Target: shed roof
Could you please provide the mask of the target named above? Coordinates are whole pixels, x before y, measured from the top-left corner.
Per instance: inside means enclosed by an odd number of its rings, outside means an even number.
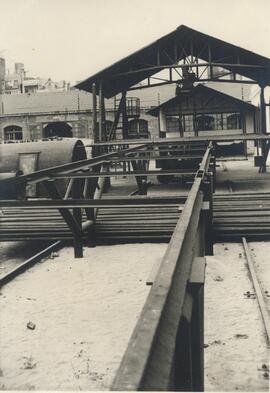
[[[207,106],[212,109],[220,106],[220,103],[226,104],[241,109],[251,110],[255,110],[256,106],[237,98],[214,89],[202,84],[196,86],[190,91],[184,91],[172,98],[158,106],[148,111],[148,115],[149,114],[153,116],[158,116],[159,111],[161,108],[165,109],[177,103],[181,103],[187,96],[205,96],[207,99]]]
[[[179,61],[190,55],[192,51],[193,55],[207,62],[209,58],[208,46],[211,45],[211,52],[212,62],[220,64],[225,62],[232,66],[225,66],[229,71],[237,73],[243,76],[256,81],[260,84],[270,85],[270,59],[250,51],[192,29],[184,25],[180,25],[177,29],[152,43],[117,62],[77,84],[76,87],[86,91],[91,92],[92,88],[92,83],[96,83],[98,90],[101,80],[102,82],[104,96],[108,98],[128,89],[165,68],[166,66],[175,64],[175,55]],[[149,68],[149,64],[153,64],[153,60],[156,61],[157,53],[158,48],[167,50],[165,53],[161,51],[159,61],[160,65],[158,69]],[[125,75],[120,74],[134,71],[136,72]],[[192,49],[190,45],[192,39]]]

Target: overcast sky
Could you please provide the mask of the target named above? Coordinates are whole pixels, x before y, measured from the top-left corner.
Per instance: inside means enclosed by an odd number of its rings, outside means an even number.
[[[50,77],[55,80],[65,79],[74,82],[85,78],[175,29],[179,25],[184,24],[197,30],[240,46],[270,58],[270,0],[0,0],[0,11],[1,15],[0,30],[0,56],[5,57],[9,68],[16,62],[23,62],[29,76]]]

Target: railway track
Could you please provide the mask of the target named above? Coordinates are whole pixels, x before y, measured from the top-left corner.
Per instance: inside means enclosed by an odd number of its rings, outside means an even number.
[[[50,245],[46,245],[46,247],[36,253],[12,269],[0,276],[0,288],[11,281],[24,272],[39,262],[51,253],[60,249],[65,246],[65,241],[59,240]],[[130,196],[137,195],[139,189],[136,189],[127,195]],[[56,215],[54,212],[52,216],[56,216],[59,220],[60,216],[56,211]],[[16,215],[16,219],[14,219],[14,223],[16,220],[16,225],[18,225],[17,221],[18,217]],[[38,220],[40,221],[40,217]],[[33,226],[33,221],[32,224]]]
[[[23,262],[19,264],[14,268],[5,273],[1,276],[0,277],[0,288],[11,281],[18,276],[23,273],[27,270],[32,267],[37,263],[54,251],[58,250],[65,245],[63,241],[57,241],[46,247],[37,253],[36,253],[31,257],[27,259]]]
[[[257,272],[258,270],[258,265],[260,265],[260,261],[257,257],[256,264],[255,263],[254,257],[252,254],[252,249],[250,245],[247,241],[245,237],[242,237],[242,242],[245,254],[247,264],[250,275],[250,279],[252,283],[254,290],[254,294],[257,300],[265,330],[268,345],[270,345],[270,302],[267,301],[268,289],[267,291],[266,286],[262,279],[259,279]],[[247,294],[248,297],[252,296],[252,294],[248,293]],[[255,267],[257,263],[257,268]]]

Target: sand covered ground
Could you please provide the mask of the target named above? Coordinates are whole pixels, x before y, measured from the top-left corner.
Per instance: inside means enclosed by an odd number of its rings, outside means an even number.
[[[1,358],[0,389],[8,390],[108,390],[122,357],[127,344],[150,288],[146,283],[147,278],[151,271],[154,263],[159,263],[165,251],[166,244],[135,244],[91,248],[85,249],[85,258],[74,260],[72,248],[65,248],[59,252],[59,257],[45,261],[37,265],[1,289],[1,300],[0,336]],[[26,328],[29,321],[36,325],[34,330]]]
[[[101,246],[94,248],[85,248],[83,259],[74,260],[71,246],[61,250],[58,257],[43,261],[1,289],[0,302],[0,390],[108,390],[111,384],[150,288],[145,284],[154,264],[159,263],[166,249],[167,244],[131,244],[129,245]],[[205,293],[205,391],[268,391],[269,380],[264,376],[263,364],[268,364],[269,356],[261,318],[256,299],[246,297],[245,293],[253,290],[245,263],[243,248],[240,244],[215,244],[215,255],[207,258]],[[243,191],[270,188],[270,173],[258,176],[251,160],[236,162],[223,162],[218,171],[218,192],[227,191],[225,180],[233,179],[235,191]],[[5,243],[0,247],[0,275],[32,254],[34,248],[24,244]],[[269,265],[270,243],[266,242],[250,243],[263,290],[270,292],[270,276]],[[157,186],[156,178],[152,178],[153,185],[149,189],[149,195],[173,195],[186,192],[187,188],[176,183],[168,186]],[[130,178],[124,191],[122,179],[114,179],[110,195],[125,195],[136,189],[136,182]],[[33,330],[27,328],[28,321],[36,325]]]
[[[255,293],[250,280],[242,245],[238,243],[215,244],[214,256],[207,257],[207,263],[205,289],[205,391],[269,391],[269,379],[264,377],[263,364],[269,365],[269,354],[264,327],[256,298],[245,296],[246,292]],[[268,264],[264,270],[264,274],[270,276],[270,267],[268,259]],[[264,251],[270,252],[270,243],[266,242],[264,246]],[[255,242],[252,246],[261,247],[260,242]],[[266,253],[262,259],[266,261]]]

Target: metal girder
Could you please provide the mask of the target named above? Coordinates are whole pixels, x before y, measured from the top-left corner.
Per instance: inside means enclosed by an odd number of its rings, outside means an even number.
[[[194,175],[197,173],[189,170],[174,169],[170,170],[165,170],[159,171],[161,170],[135,171],[123,171],[91,172],[76,173],[68,174],[62,174],[60,173],[52,176],[53,179],[70,178],[70,179],[79,178],[86,178],[84,179],[90,178],[103,177],[126,176],[151,176],[160,175],[158,176],[174,175],[178,176],[183,175]]]
[[[201,289],[198,293],[189,287],[195,275],[192,267],[198,257],[204,257],[205,253],[204,235],[206,223],[202,216],[204,194],[202,188],[209,167],[211,152],[211,146],[206,151],[177,224],[137,324],[134,330],[112,386],[112,390],[135,390],[166,391],[171,390],[198,391],[203,390],[204,383],[203,378],[203,293]]]
[[[5,200],[0,201],[0,208],[18,208],[31,209],[35,207],[42,209],[61,209],[59,208],[69,209],[78,207],[82,208],[93,207],[97,207],[110,208],[115,207],[138,206],[136,207],[142,206],[153,207],[157,206],[172,205],[176,206],[186,201],[186,197],[181,196],[169,197],[151,197],[137,196],[135,197],[121,198],[99,199],[74,199],[66,200],[62,199],[24,200]]]
[[[180,145],[184,144],[188,144],[196,142],[198,143],[203,142],[226,142],[237,140],[241,141],[250,140],[270,140],[270,134],[237,134],[235,135],[222,135],[204,136],[190,137],[168,138],[162,138],[144,139],[132,139],[115,141],[104,143],[100,143],[96,145],[100,146],[104,146],[106,145],[111,146],[132,145],[136,145],[140,143],[148,143],[148,146],[172,145],[176,144]]]
[[[35,182],[41,182],[47,180],[49,180],[51,175],[59,173],[70,173],[72,172],[90,168],[99,164],[110,161],[110,159],[116,156],[124,157],[126,153],[136,150],[142,149],[148,146],[149,142],[145,143],[141,143],[137,144],[137,146],[121,150],[120,152],[117,151],[101,155],[97,157],[74,162],[44,169],[26,175],[22,175],[17,177],[0,180],[0,187],[4,187],[9,184],[15,184]]]
[[[181,361],[175,361],[177,353],[181,352],[181,339],[177,346],[177,338],[183,328],[183,324],[181,320],[192,263],[195,257],[204,255],[204,248],[200,241],[203,237],[198,235],[202,230],[200,219],[203,197],[200,191],[201,179],[197,177],[193,185],[162,262],[157,276],[154,282],[143,310],[130,341],[113,384],[112,390],[175,390],[182,389],[186,382],[181,377]],[[190,391],[197,384],[193,381]]]

